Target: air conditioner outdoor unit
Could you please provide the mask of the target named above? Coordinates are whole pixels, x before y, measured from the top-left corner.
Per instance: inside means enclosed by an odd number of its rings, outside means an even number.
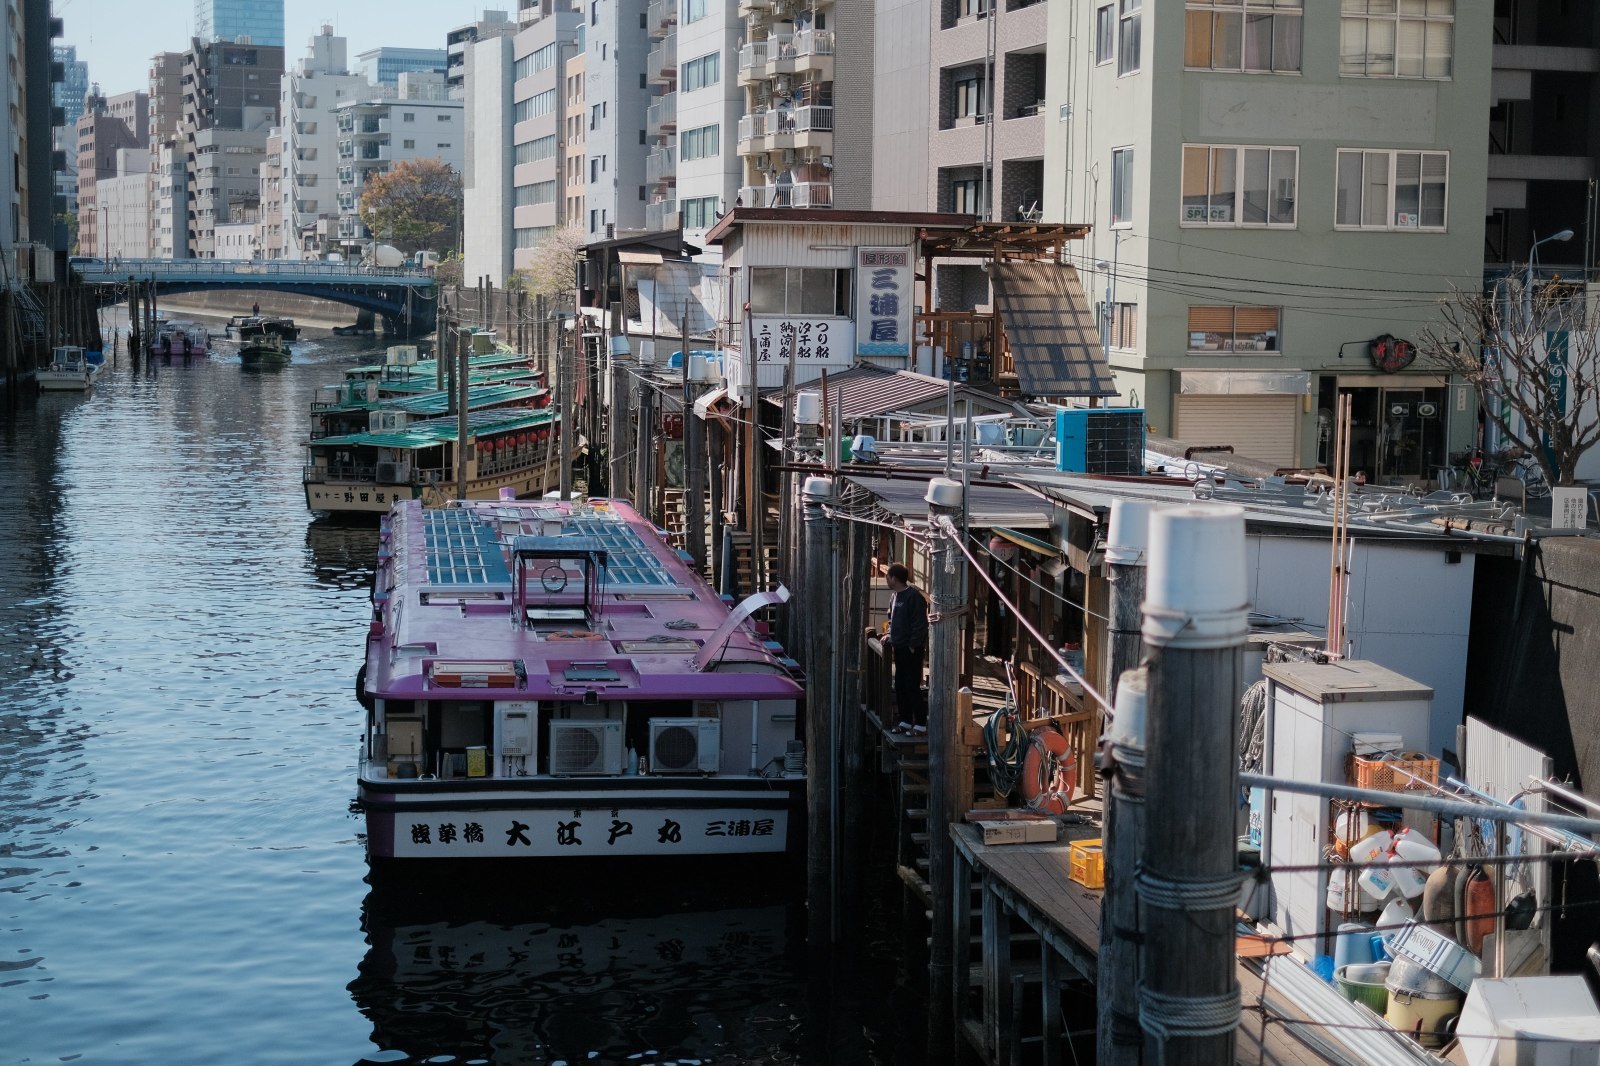
[[[650,749],[649,768],[652,773],[714,774],[720,770],[720,720],[715,718],[684,718],[680,719],[655,719],[650,722]]]
[[[780,75],[775,78],[775,89],[777,93],[784,94],[790,92],[790,78],[786,75]]]
[[[755,166],[757,171],[764,172],[770,170],[770,162],[767,156],[760,155],[755,158]]]
[[[784,149],[781,156],[782,164],[787,167],[794,165],[796,158],[794,150],[790,149]]]
[[[617,720],[552,720],[549,726],[550,774],[555,775],[621,775],[623,760],[622,723]]]
[[[379,432],[403,429],[405,425],[405,416],[403,412],[396,411],[377,410],[369,412],[369,432]]]
[[[826,169],[831,170],[833,167],[833,157],[830,155],[824,155],[820,157],[820,164]]]
[[[409,481],[409,464],[404,462],[388,461],[378,461],[376,465],[375,481],[381,484],[401,484]]]

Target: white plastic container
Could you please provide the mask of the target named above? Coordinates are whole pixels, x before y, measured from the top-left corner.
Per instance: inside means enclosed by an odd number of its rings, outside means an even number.
[[[1386,863],[1374,863],[1366,866],[1358,878],[1358,883],[1363,891],[1376,903],[1383,903],[1397,888],[1395,869]]]
[[[1459,943],[1422,924],[1414,923],[1405,927],[1390,947],[1395,956],[1411,959],[1463,992],[1469,989],[1481,969],[1481,961]]]
[[[1386,861],[1393,839],[1392,834],[1387,831],[1380,831],[1355,842],[1350,847],[1350,862],[1357,865],[1367,865]]]
[[[1442,858],[1440,849],[1424,835],[1407,827],[1394,835],[1392,847],[1394,854],[1408,861],[1433,865],[1438,864]]]
[[[1382,937],[1386,948],[1392,955],[1394,942],[1407,925],[1415,919],[1414,909],[1403,899],[1393,899],[1385,906],[1380,914],[1376,924],[1378,933]]]
[[[1426,884],[1426,876],[1427,868],[1420,868],[1409,865],[1403,856],[1396,854],[1391,856],[1388,871],[1393,880],[1394,886],[1401,896],[1407,899],[1415,899],[1421,895]]]
[[[1249,594],[1247,579],[1243,508],[1229,505],[1192,505],[1158,508],[1149,515],[1147,584],[1144,604],[1142,633],[1148,646],[1193,649],[1222,648],[1243,642],[1248,632]]]

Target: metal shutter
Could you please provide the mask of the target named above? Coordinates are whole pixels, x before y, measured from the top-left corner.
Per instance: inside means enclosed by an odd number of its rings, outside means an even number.
[[[1297,412],[1299,397],[1290,395],[1230,396],[1186,395],[1179,398],[1178,438],[1190,446],[1231,445],[1235,454],[1282,466],[1297,466]]]

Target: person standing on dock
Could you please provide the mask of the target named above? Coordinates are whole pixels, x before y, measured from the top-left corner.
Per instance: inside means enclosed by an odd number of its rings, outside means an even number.
[[[927,708],[922,687],[923,667],[928,637],[927,602],[922,592],[909,584],[911,574],[904,565],[896,563],[887,569],[887,584],[893,594],[889,612],[889,626],[885,641],[891,650],[895,699],[898,717],[896,732],[922,734],[927,733]]]

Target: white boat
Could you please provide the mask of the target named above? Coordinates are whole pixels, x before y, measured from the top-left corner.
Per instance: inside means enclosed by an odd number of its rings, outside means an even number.
[[[100,369],[100,365],[89,361],[83,348],[74,346],[58,346],[53,351],[53,359],[51,365],[36,372],[36,379],[41,390],[88,392]]]

